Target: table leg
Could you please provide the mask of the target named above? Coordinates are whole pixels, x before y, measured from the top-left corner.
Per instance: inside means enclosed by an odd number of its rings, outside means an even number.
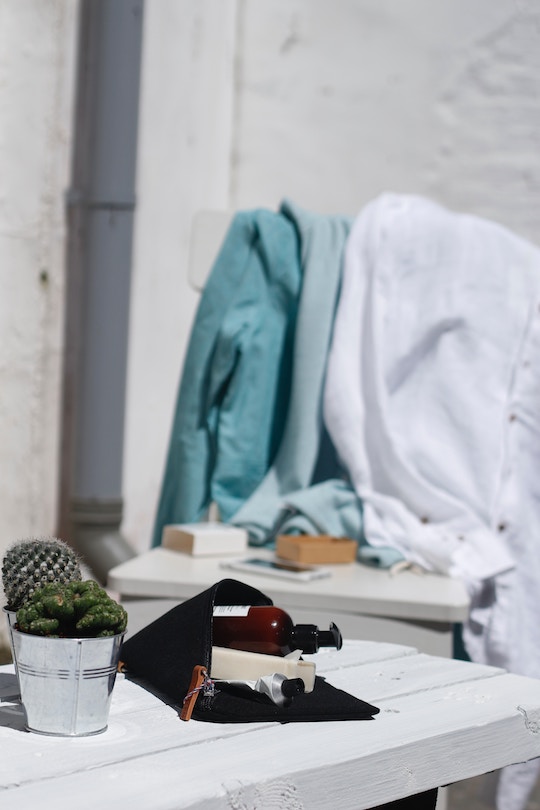
[[[373,809],[376,810],[435,810],[437,799],[437,788],[429,791],[385,804]]]

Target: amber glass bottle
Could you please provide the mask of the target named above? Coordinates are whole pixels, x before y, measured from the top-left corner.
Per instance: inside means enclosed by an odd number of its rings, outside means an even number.
[[[214,606],[213,625],[213,645],[272,655],[282,656],[299,649],[306,654],[317,652],[320,647],[335,647],[340,650],[342,644],[342,635],[333,622],[328,631],[321,631],[317,626],[310,624],[295,624],[288,613],[276,606]]]

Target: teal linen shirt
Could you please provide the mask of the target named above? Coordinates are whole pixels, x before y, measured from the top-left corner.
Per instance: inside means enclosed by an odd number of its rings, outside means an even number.
[[[261,482],[272,461],[280,442],[288,406],[291,371],[291,354],[296,318],[297,302],[302,280],[298,235],[293,223],[284,215],[260,209],[237,214],[233,220],[205,287],[195,319],[187,351],[179,389],[154,529],[152,546],[160,545],[163,526],[170,523],[196,522],[203,516],[210,502],[216,501],[223,521],[228,521]]]

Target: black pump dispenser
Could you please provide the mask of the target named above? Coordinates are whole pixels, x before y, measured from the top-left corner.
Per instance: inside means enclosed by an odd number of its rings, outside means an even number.
[[[320,647],[334,647],[339,651],[342,646],[342,635],[337,626],[332,621],[328,631],[319,630],[317,626],[309,624],[299,624],[294,626],[292,632],[292,641],[294,649],[301,649],[304,653],[309,654],[316,653]]]

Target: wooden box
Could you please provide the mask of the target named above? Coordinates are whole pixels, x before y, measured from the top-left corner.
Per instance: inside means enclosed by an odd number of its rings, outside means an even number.
[[[279,535],[276,544],[276,556],[301,563],[316,564],[347,563],[356,560],[358,542],[349,538],[326,535]]]
[[[162,546],[166,548],[196,556],[216,556],[241,553],[248,548],[248,533],[243,529],[216,522],[202,522],[191,524],[173,524],[164,526],[162,534]]]

